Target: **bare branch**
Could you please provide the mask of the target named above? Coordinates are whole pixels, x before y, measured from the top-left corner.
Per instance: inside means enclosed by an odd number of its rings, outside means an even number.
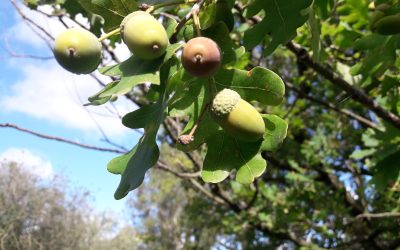
[[[360,219],[364,218],[371,219],[390,218],[400,218],[400,212],[385,212],[383,213],[366,213],[360,214],[356,216],[356,219]]]
[[[8,123],[0,123],[0,127],[5,128],[12,128],[17,130],[23,132],[42,138],[61,142],[69,144],[88,149],[106,152],[116,153],[123,154],[127,152],[125,151],[115,149],[99,147],[81,143],[55,136],[52,136],[40,133],[24,128],[18,126],[14,124]]]
[[[54,37],[42,27],[32,20],[32,19],[25,15],[15,0],[10,0],[11,3],[17,11],[18,13],[24,21],[26,21],[27,24],[31,24],[28,26],[31,27],[33,31],[45,41],[49,47],[50,49],[51,47],[49,40],[54,40]],[[43,33],[40,33],[36,30],[32,27],[34,27],[40,30]],[[47,40],[43,35],[43,34],[47,36]]]
[[[23,54],[15,52],[10,46],[8,40],[6,36],[4,36],[4,45],[3,47],[9,56],[7,57],[0,57],[0,59],[8,59],[9,57],[16,58],[26,58],[42,60],[50,60],[55,58],[52,56],[40,56],[27,54]]]
[[[205,2],[205,0],[200,0],[195,4],[194,4],[191,10],[178,24],[173,34],[170,39],[173,43],[177,41],[177,35],[179,32],[185,25],[193,16],[193,13],[198,12],[201,8]]]
[[[167,164],[160,160],[159,160],[156,165],[156,167],[167,172],[171,173],[177,177],[182,178],[180,179],[185,179],[196,178],[200,176],[200,172],[190,173],[181,173],[174,170],[170,168]]]

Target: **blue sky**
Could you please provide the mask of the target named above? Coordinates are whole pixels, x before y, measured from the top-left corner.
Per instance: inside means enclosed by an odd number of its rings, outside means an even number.
[[[102,137],[97,126],[101,127],[112,141],[130,148],[137,142],[139,134],[123,127],[115,113],[116,109],[121,116],[134,109],[133,105],[122,99],[117,101],[114,106],[102,107],[92,107],[87,111],[82,105],[88,96],[97,92],[100,88],[94,80],[87,76],[79,76],[68,73],[56,64],[55,60],[41,60],[10,57],[5,48],[19,54],[26,54],[44,56],[52,56],[51,51],[47,45],[37,37],[21,19],[8,1],[0,1],[0,13],[9,13],[0,15],[0,32],[3,36],[0,45],[0,123],[7,122],[45,134],[62,137],[84,143],[98,146],[107,147],[112,147],[101,141]],[[113,194],[119,182],[120,177],[107,172],[106,167],[108,161],[118,155],[111,153],[97,152],[58,142],[46,140],[8,128],[0,128],[0,157],[7,157],[20,162],[26,161],[27,167],[33,164],[50,166],[52,172],[66,176],[74,187],[81,187],[89,190],[93,194],[95,207],[101,210],[105,209],[117,211],[122,213],[125,201],[114,201]],[[47,31],[55,36],[62,31],[62,27],[55,23],[25,9],[27,15],[45,27]],[[124,57],[129,55],[123,47],[118,52]],[[42,173],[48,170],[38,168]]]

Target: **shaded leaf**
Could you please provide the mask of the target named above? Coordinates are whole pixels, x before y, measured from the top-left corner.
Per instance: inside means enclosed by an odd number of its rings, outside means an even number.
[[[88,11],[99,15],[103,17],[104,23],[104,29],[106,33],[114,29],[119,28],[120,24],[125,16],[126,16],[137,9],[137,5],[135,0],[122,0],[118,1],[110,0],[78,0],[81,5]]]
[[[307,7],[308,9],[313,1],[311,0],[256,0],[249,6],[249,10],[246,14],[247,18],[256,14],[263,9],[265,12],[265,16],[261,22],[255,25],[250,29],[245,32],[244,39],[244,43],[247,49],[250,49],[254,47],[258,44],[268,35],[268,40],[265,52],[267,55],[271,53],[281,44],[285,44],[296,36],[296,29],[303,25],[308,19]]]
[[[170,78],[172,74],[176,73],[176,69],[172,65],[176,64],[176,60],[171,60],[160,68],[160,75],[161,87],[160,91],[162,94],[157,103],[141,107],[140,109],[126,115],[123,119],[123,123],[129,127],[134,128],[144,128],[145,132],[139,141],[139,143],[128,153],[122,156],[120,156],[110,161],[107,168],[110,172],[122,175],[120,183],[114,195],[115,199],[121,199],[127,195],[129,191],[136,189],[143,181],[146,172],[154,165],[155,165],[159,157],[159,150],[156,141],[157,134],[159,127],[163,121],[166,113],[167,100],[166,87],[168,79]]]
[[[281,118],[275,115],[274,115],[265,114],[261,116],[263,117],[266,129],[263,137],[263,141],[261,146],[261,150],[268,151],[274,151],[278,149],[279,147],[283,142],[287,135],[288,123]]]
[[[173,98],[174,102],[171,102],[169,106],[170,110],[170,115],[174,117],[183,117],[188,116],[189,120],[186,125],[181,134],[188,134],[196,123],[197,123],[204,109],[207,107],[210,102],[210,92],[208,88],[208,80],[197,78],[182,76],[182,84],[176,89],[178,89]],[[212,119],[208,111],[206,112],[197,128],[193,141],[187,145],[178,145],[177,148],[185,152],[194,150],[204,143],[206,139],[217,131],[218,126]]]
[[[204,181],[215,183],[223,181],[227,177],[229,176],[230,171],[236,168],[237,172],[236,180],[241,183],[249,183],[253,182],[255,178],[261,175],[266,170],[266,163],[259,152],[261,141],[250,143],[241,142],[234,138],[229,136],[223,131],[219,131],[207,140],[208,149],[204,161],[203,169],[201,174]]]
[[[100,100],[106,100],[103,98],[114,96],[123,95],[131,91],[138,84],[149,82],[155,84],[159,84],[160,81],[158,71],[161,65],[173,57],[175,52],[181,47],[181,44],[173,44],[168,47],[166,53],[161,57],[154,60],[145,60],[139,59],[133,56],[121,63],[99,69],[100,73],[110,76],[121,76],[121,80],[110,83],[101,91],[89,98],[90,103]]]
[[[281,78],[274,72],[261,67],[256,67],[249,71],[239,70],[234,69],[230,70],[223,69],[219,71],[215,77],[216,84],[218,89],[229,88],[237,91],[242,98],[248,101],[252,101],[254,100],[267,105],[278,105],[284,100],[285,87]]]

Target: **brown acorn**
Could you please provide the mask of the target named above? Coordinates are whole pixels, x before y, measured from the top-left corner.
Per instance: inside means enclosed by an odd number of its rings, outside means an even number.
[[[219,48],[217,44],[212,40],[208,38],[204,37],[197,37],[188,41],[183,50],[182,55],[182,62],[183,66],[188,73],[194,76],[199,77],[204,77],[204,78],[212,76],[218,69],[221,63],[221,53]]]

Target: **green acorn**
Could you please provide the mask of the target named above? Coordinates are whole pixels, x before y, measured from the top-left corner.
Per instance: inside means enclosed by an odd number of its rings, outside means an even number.
[[[258,111],[250,104],[246,101],[242,99],[238,93],[229,89],[222,89],[215,97],[212,103],[211,110],[212,115],[217,122],[224,130],[228,134],[233,137],[245,142],[254,142],[259,140],[263,137],[265,130],[264,120]]]
[[[156,20],[153,16],[145,12],[141,11],[135,11],[124,18],[122,22],[120,27],[121,31],[122,39],[132,53],[139,58],[145,60],[152,60],[157,58],[163,55],[168,47],[169,41],[167,33],[165,29],[161,23]]]
[[[98,40],[96,36],[90,32],[82,28],[71,28],[64,31],[56,38],[53,50],[54,55],[58,63],[65,69],[73,73],[78,74],[88,74],[92,72],[97,68],[101,61],[101,44]]]

